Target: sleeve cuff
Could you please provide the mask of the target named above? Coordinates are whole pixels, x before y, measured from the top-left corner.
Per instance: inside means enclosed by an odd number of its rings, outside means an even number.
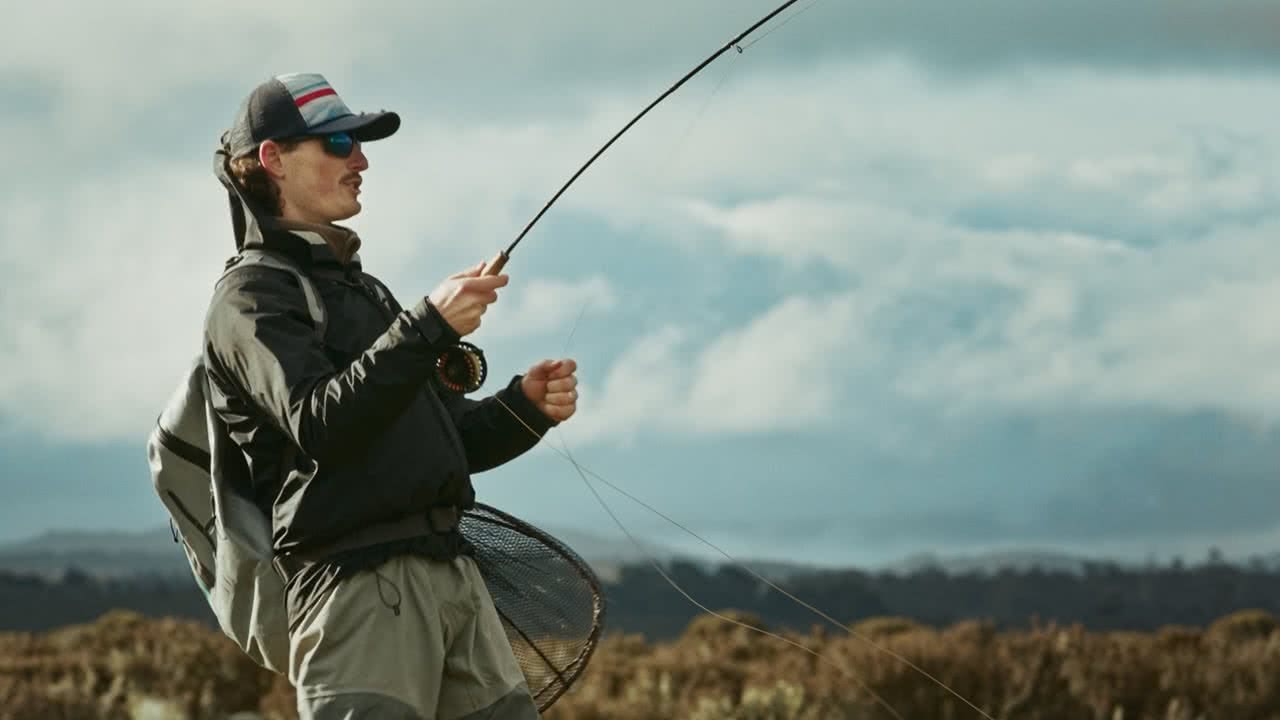
[[[426,342],[434,347],[443,347],[457,342],[462,338],[448,323],[430,301],[428,297],[424,297],[407,313],[413,325]]]
[[[517,373],[500,393],[503,401],[526,423],[541,436],[545,434],[548,430],[558,425],[558,423],[540,411],[527,397],[521,388],[521,382],[524,376]]]

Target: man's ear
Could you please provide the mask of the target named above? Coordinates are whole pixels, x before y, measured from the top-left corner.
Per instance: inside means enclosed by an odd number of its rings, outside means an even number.
[[[259,145],[258,152],[258,158],[262,166],[269,175],[275,178],[284,178],[284,168],[281,149],[277,143],[271,140],[266,140]]]

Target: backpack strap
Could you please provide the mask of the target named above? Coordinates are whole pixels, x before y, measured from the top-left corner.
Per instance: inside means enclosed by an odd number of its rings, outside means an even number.
[[[310,276],[294,263],[278,255],[256,248],[247,248],[230,260],[222,276],[223,277],[238,268],[253,266],[264,266],[288,272],[294,275],[303,291],[314,326],[317,337],[324,340],[327,323],[327,314],[318,290]]]
[[[361,273],[362,278],[368,281],[379,300],[392,316],[397,313],[397,305],[391,292],[381,280],[367,273]]]

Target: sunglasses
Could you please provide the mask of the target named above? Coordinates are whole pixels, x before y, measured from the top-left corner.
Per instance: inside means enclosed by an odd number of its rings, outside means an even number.
[[[349,132],[336,132],[321,136],[323,147],[326,153],[339,158],[346,158],[351,155],[357,142]]]
[[[326,154],[343,159],[350,157],[358,142],[350,132],[340,131],[325,135],[301,136],[292,136],[288,139],[295,141],[304,141],[312,139],[319,139]]]

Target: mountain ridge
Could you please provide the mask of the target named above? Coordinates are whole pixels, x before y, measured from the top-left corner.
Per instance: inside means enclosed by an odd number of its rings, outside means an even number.
[[[51,530],[16,542],[0,543],[0,569],[57,578],[73,568],[82,573],[103,578],[145,575],[184,575],[190,572],[185,558],[167,525],[140,530]],[[942,554],[935,552],[916,553],[875,567],[817,566],[797,561],[755,558],[741,561],[754,571],[778,581],[800,574],[855,571],[903,575],[930,570],[951,575],[1037,570],[1081,575],[1097,564],[1134,568],[1141,564],[1042,548],[1019,549],[1003,549],[984,552]],[[732,564],[714,555],[696,555],[644,540],[644,553],[629,541],[575,528],[541,528],[583,558],[605,581],[613,581],[622,567],[651,564],[651,557],[662,563],[691,563],[706,569]],[[1266,567],[1280,568],[1280,552],[1261,558]]]

